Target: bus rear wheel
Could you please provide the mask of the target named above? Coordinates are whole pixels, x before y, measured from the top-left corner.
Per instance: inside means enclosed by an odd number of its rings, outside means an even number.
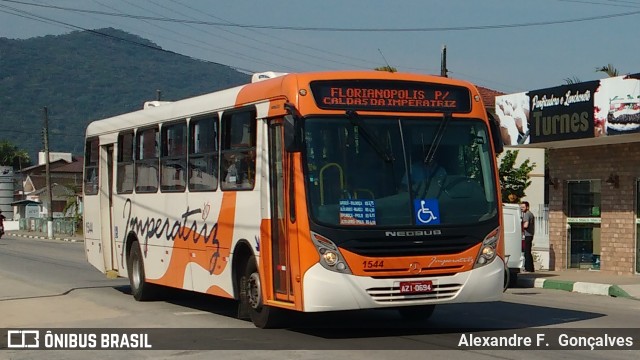
[[[244,288],[245,304],[248,308],[250,318],[256,327],[261,328],[271,328],[280,327],[282,323],[280,309],[275,308],[265,305],[262,296],[262,287],[255,257],[251,256],[248,262],[241,282]]]
[[[154,290],[153,285],[146,282],[146,278],[142,253],[138,242],[134,241],[131,246],[130,252],[127,258],[127,268],[130,282],[131,292],[134,298],[138,301],[144,301],[152,298]]]
[[[435,309],[436,305],[421,305],[417,306],[413,306],[403,307],[397,309],[399,313],[404,320],[415,321],[423,321],[429,319],[433,313]]]

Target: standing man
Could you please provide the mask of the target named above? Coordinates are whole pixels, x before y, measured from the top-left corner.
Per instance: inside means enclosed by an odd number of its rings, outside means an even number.
[[[522,214],[522,226],[524,238],[524,258],[525,260],[524,264],[525,272],[534,272],[534,268],[532,252],[532,246],[535,229],[535,217],[529,209],[529,202],[524,201],[520,203],[520,207]]]
[[[2,213],[1,209],[0,212],[0,239],[4,233],[4,221],[6,218]]]

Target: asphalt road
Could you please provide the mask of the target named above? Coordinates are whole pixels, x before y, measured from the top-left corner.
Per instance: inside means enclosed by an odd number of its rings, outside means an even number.
[[[439,306],[428,322],[405,322],[393,311],[370,311],[304,315],[290,314],[290,328],[274,330],[255,329],[252,324],[235,318],[235,302],[183,291],[168,291],[162,299],[144,303],[136,302],[129,294],[128,279],[109,280],[85,261],[83,244],[31,239],[3,237],[0,241],[0,329],[56,329],[92,332],[107,328],[115,331],[140,328],[150,333],[156,349],[165,348],[170,350],[136,350],[134,356],[142,358],[180,358],[195,359],[217,357],[279,359],[283,358],[322,359],[329,357],[350,359],[425,358],[425,351],[455,359],[502,358],[514,359],[557,358],[558,351],[537,350],[517,351],[492,350],[460,344],[461,331],[468,343],[468,334],[483,336],[503,335],[535,338],[540,334],[555,341],[559,333],[567,333],[571,336],[588,335],[603,329],[615,334],[640,333],[640,301],[543,289],[509,289],[501,302]],[[29,351],[0,349],[0,358],[21,359],[41,358],[52,359],[121,358],[125,351]],[[562,351],[562,358],[588,358],[597,355],[599,359],[637,359],[640,350],[599,350],[595,351]],[[508,329],[503,333],[494,333],[494,329]],[[570,344],[560,348],[571,349],[576,348]]]

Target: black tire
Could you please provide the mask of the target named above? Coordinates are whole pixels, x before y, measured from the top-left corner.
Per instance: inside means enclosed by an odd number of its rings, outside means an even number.
[[[509,271],[510,276],[509,281],[509,287],[516,287],[517,285],[518,276],[518,272],[516,271]]]
[[[397,309],[402,318],[406,320],[413,321],[421,321],[428,320],[432,315],[435,309],[436,305],[421,305],[417,306],[413,306],[403,307]]]
[[[505,262],[504,273],[503,291],[504,293],[511,284],[510,275],[510,271]]]
[[[127,267],[132,296],[138,301],[144,301],[152,299],[154,291],[154,286],[146,282],[146,278],[142,253],[138,241],[133,241],[129,254],[127,258]]]
[[[276,328],[282,326],[282,322],[281,309],[276,308],[265,305],[263,301],[261,284],[255,256],[251,256],[248,261],[240,283],[243,287],[244,299],[245,304],[241,304],[241,306],[246,306],[251,320],[256,327],[261,328]]]

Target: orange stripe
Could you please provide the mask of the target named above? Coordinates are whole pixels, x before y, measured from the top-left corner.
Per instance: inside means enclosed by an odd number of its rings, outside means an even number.
[[[170,261],[166,272],[160,279],[149,279],[150,282],[172,287],[183,288],[191,288],[191,286],[185,286],[184,281],[186,269],[189,263],[195,263],[204,268],[209,270],[213,275],[218,275],[222,273],[228,264],[230,253],[230,249],[233,239],[233,226],[235,219],[236,192],[224,192],[218,222],[217,232],[210,227],[206,227],[206,232],[202,229],[201,233],[194,233],[188,228],[181,229],[181,231],[189,232],[186,242],[188,245],[188,250],[177,246],[175,240],[174,243]],[[211,234],[210,239],[206,239],[207,234]],[[196,257],[191,257],[193,253]]]

